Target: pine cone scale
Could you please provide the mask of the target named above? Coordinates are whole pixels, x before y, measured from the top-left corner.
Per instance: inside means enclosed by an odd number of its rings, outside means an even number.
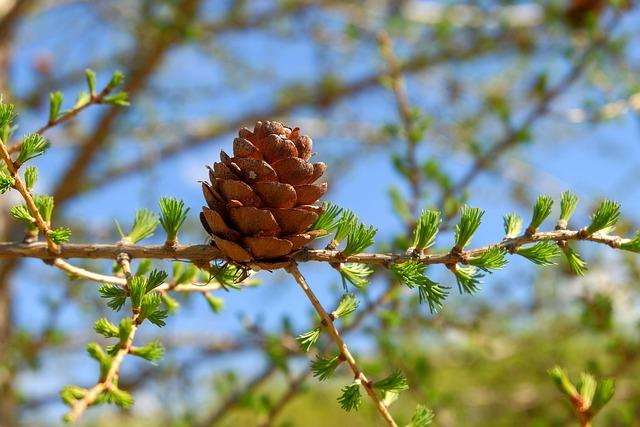
[[[266,206],[274,208],[291,208],[297,205],[298,200],[297,189],[289,184],[277,182],[257,182],[252,185],[254,190],[262,200]]]

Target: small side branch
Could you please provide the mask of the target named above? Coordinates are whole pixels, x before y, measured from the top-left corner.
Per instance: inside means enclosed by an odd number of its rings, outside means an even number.
[[[299,270],[296,263],[294,261],[285,269],[291,274],[302,289],[322,320],[323,325],[327,330],[337,346],[340,353],[351,369],[356,379],[363,386],[379,412],[389,426],[398,427],[387,408],[374,389],[371,382],[362,371],[357,364],[355,359],[350,352],[346,344],[342,339],[330,316],[323,307]]]
[[[65,417],[68,421],[73,422],[80,418],[85,411],[90,405],[94,404],[103,392],[108,391],[115,387],[121,365],[126,355],[130,352],[136,332],[139,326],[138,318],[138,314],[134,313],[132,316],[132,325],[128,335],[125,340],[122,340],[121,345],[118,351],[111,361],[109,369],[103,379],[87,391],[84,397],[74,402],[71,410]],[[129,255],[123,253],[118,256],[117,260],[124,272],[128,286],[132,278]]]
[[[127,285],[126,279],[122,277],[101,274],[79,267],[73,265],[60,258],[56,258],[52,264],[59,269],[77,277],[100,283],[111,284],[123,287]],[[157,291],[164,292],[195,292],[197,293],[215,291],[223,288],[221,284],[217,281],[213,281],[209,283],[203,283],[199,282],[179,284],[168,282],[162,284],[156,288]],[[235,285],[238,286],[252,286],[253,282],[242,282]]]
[[[84,103],[67,111],[54,119],[50,119],[47,123],[34,132],[41,135],[50,129],[72,119],[82,111],[93,105],[103,104],[107,96],[113,91],[114,87],[108,86],[98,93],[89,94],[90,98]],[[8,153],[14,153],[19,152],[23,142],[18,142],[8,146]]]
[[[49,226],[42,216],[34,201],[32,196],[23,182],[18,172],[18,169],[12,159],[4,143],[0,140],[0,155],[6,165],[9,172],[14,180],[14,187],[21,195],[25,202],[30,213],[35,219],[35,224],[46,239],[48,248],[50,253],[55,254],[59,252],[59,246],[49,237],[50,230]]]

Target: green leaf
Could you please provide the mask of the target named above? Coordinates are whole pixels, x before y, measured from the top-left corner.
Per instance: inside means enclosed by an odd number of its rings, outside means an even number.
[[[35,195],[33,198],[34,203],[38,209],[39,212],[45,222],[50,223],[51,221],[53,211],[54,207],[54,200],[53,196],[45,195]]]
[[[318,327],[300,335],[296,338],[301,348],[306,352],[308,352],[312,346],[316,343],[319,338],[321,330],[320,327]]]
[[[472,208],[466,205],[461,208],[461,217],[460,221],[455,228],[455,249],[461,250],[469,244],[473,236],[480,224],[484,212],[478,208]]]
[[[87,344],[86,350],[90,357],[97,361],[101,364],[109,364],[111,359],[104,351],[98,343],[94,342]]]
[[[15,111],[15,106],[12,104],[8,104],[4,103],[0,95],[0,128],[11,127],[13,124],[13,122],[17,116],[17,114]],[[2,142],[6,143],[9,141],[4,141]]]
[[[74,402],[83,398],[86,394],[87,390],[84,389],[77,386],[70,385],[66,386],[61,390],[60,395],[61,400],[68,406],[72,406]]]
[[[25,170],[25,185],[27,189],[30,193],[33,189],[37,181],[38,177],[38,171],[37,167],[33,166],[28,166]],[[10,185],[13,185],[13,181],[12,184]]]
[[[96,76],[95,72],[91,69],[87,68],[86,70],[85,68],[85,75],[87,84],[89,91],[92,96],[95,95],[96,91]]]
[[[110,105],[118,106],[122,107],[126,107],[130,105],[128,94],[125,92],[119,92],[114,94],[107,96],[103,98],[103,102]]]
[[[94,327],[95,332],[107,338],[119,338],[119,328],[104,317],[99,319],[95,322]]]
[[[153,270],[149,275],[147,281],[146,279],[145,293],[148,293],[164,283],[168,277],[167,273],[161,270]]]
[[[535,264],[543,266],[555,265],[554,258],[560,257],[561,252],[556,243],[550,240],[546,240],[535,244],[535,245],[519,248],[515,253],[528,259]]]
[[[318,217],[314,223],[309,230],[325,230],[327,234],[331,233],[333,231],[338,227],[339,221],[338,217],[342,214],[343,209],[336,205],[326,202],[323,205],[323,211]]]
[[[519,236],[522,230],[523,225],[523,221],[521,217],[514,213],[510,213],[505,215],[504,215],[503,219],[504,223],[505,237],[508,238],[515,238]]]
[[[142,347],[134,347],[130,350],[130,354],[135,356],[140,357],[154,364],[155,364],[163,358],[165,350],[159,340],[154,340]]]
[[[561,367],[555,366],[548,373],[551,378],[554,382],[560,391],[566,396],[571,399],[577,397],[579,394],[575,387],[571,382],[568,377],[566,373]]]
[[[59,244],[68,242],[72,233],[70,229],[65,227],[60,227],[49,232],[49,237],[54,243]]]
[[[417,222],[416,227],[414,232],[413,245],[416,249],[421,250],[429,248],[434,244],[437,233],[438,233],[440,224],[442,220],[439,211],[431,210],[423,210]]]
[[[109,284],[106,284],[99,287],[98,290],[101,297],[107,299],[107,306],[111,308],[116,311],[120,310],[124,304],[126,300],[126,295],[124,289],[118,286]]]
[[[412,260],[404,263],[391,265],[391,269],[405,285],[411,288],[418,288],[419,294],[420,302],[427,302],[432,313],[440,309],[443,301],[448,296],[448,290],[437,283],[432,281],[424,275],[425,265],[416,260]]]
[[[225,262],[222,266],[214,265],[213,264],[209,272],[210,276],[206,281],[217,280],[224,289],[228,291],[227,287],[232,287],[236,289],[241,289],[234,285],[244,280],[248,277],[246,270]]]
[[[147,320],[155,325],[159,327],[163,327],[166,325],[165,321],[168,316],[168,311],[159,309],[159,308],[162,303],[162,299],[160,293],[155,291],[148,294],[143,297],[140,312],[140,317]]]
[[[78,109],[87,105],[91,102],[91,96],[88,92],[84,91],[81,91],[78,95],[74,104],[72,108],[75,109],[73,110]]]
[[[99,365],[100,371],[100,379],[103,380],[107,374],[112,362],[112,358],[108,355],[98,343],[93,342],[87,345],[86,350],[90,357],[97,361]]]
[[[317,355],[315,360],[311,363],[311,367],[312,375],[318,378],[319,381],[323,381],[331,377],[341,362],[340,356],[335,356],[331,358],[325,358],[319,355]]]
[[[368,227],[361,223],[357,223],[354,228],[352,228],[347,236],[346,247],[339,253],[344,257],[348,257],[355,254],[363,252],[367,248],[374,244],[374,238],[378,230],[372,226]]]
[[[506,255],[506,250],[496,245],[491,247],[478,256],[469,258],[467,262],[470,265],[477,267],[486,272],[491,272],[489,271],[503,268],[507,262],[505,255]]]
[[[198,272],[198,268],[193,264],[188,264],[185,268],[185,264],[181,262],[175,262],[173,272],[173,281],[175,285],[187,284],[195,281]]]
[[[58,118],[63,100],[63,94],[59,91],[49,93],[50,104],[49,102],[49,122],[52,123]]]
[[[597,384],[595,378],[591,374],[587,373],[582,373],[577,388],[582,399],[584,407],[588,409],[591,405],[595,394]]]
[[[347,281],[353,285],[358,288],[362,288],[366,286],[369,282],[368,277],[373,273],[373,269],[366,264],[352,263],[345,263],[340,265],[340,269],[339,271],[341,275],[343,280],[343,285],[346,290],[346,285],[344,282]]]
[[[141,308],[142,300],[146,293],[146,287],[147,279],[143,276],[134,276],[131,280],[128,287],[129,294],[131,301],[132,307],[135,311]]]
[[[590,409],[595,415],[610,401],[613,396],[615,392],[615,382],[613,378],[609,378],[603,380],[599,382],[596,388],[592,403]]]
[[[133,332],[133,321],[131,317],[126,317],[121,319],[119,326],[119,346],[124,347],[128,344],[129,338]]]
[[[184,208],[184,201],[171,197],[162,197],[159,202],[160,206],[161,214],[160,222],[167,236],[167,242],[172,244],[177,242],[177,236],[180,229],[185,221],[190,208]]]
[[[124,79],[124,75],[121,71],[117,70],[118,71],[115,71],[106,88],[109,90],[111,90],[119,86],[123,83]]]
[[[31,215],[29,211],[25,205],[19,205],[13,206],[10,210],[10,215],[14,218],[23,222],[29,225],[33,224],[35,222],[35,218]]]
[[[357,308],[359,303],[357,299],[354,294],[346,293],[341,299],[337,308],[332,313],[335,318],[345,317],[354,312]]]
[[[334,240],[338,242],[342,242],[352,231],[355,227],[358,222],[358,220],[354,212],[350,210],[343,208],[341,212],[341,216],[335,228],[335,233]]]
[[[147,209],[140,209],[136,211],[134,222],[130,232],[125,236],[116,220],[116,226],[122,238],[129,240],[133,243],[136,243],[153,235],[160,221],[158,215]]]
[[[362,397],[360,391],[360,385],[356,382],[353,383],[342,388],[342,393],[338,400],[341,406],[345,411],[349,412],[352,410],[358,410],[362,402]]]
[[[0,194],[4,194],[4,193],[12,188],[15,183],[15,181],[13,177],[4,169],[0,169]]]
[[[553,200],[550,196],[546,195],[542,195],[537,198],[533,210],[532,218],[529,225],[526,230],[527,234],[533,234],[539,227],[546,218],[550,215],[552,208],[553,204]]]
[[[640,229],[636,234],[634,238],[626,242],[621,244],[620,247],[621,249],[638,253],[640,253]]]
[[[567,246],[563,251],[566,257],[568,264],[570,268],[573,273],[580,276],[584,275],[588,268],[587,264],[581,257],[578,253],[571,248]]]
[[[466,293],[472,295],[476,293],[479,289],[480,284],[482,283],[480,279],[484,276],[479,268],[472,266],[462,267],[457,264],[453,272],[457,282],[458,288],[460,293]]]
[[[173,313],[177,311],[179,309],[180,305],[177,300],[172,297],[166,293],[162,293],[161,296],[168,313]]]
[[[96,403],[104,403],[115,404],[116,406],[127,409],[133,405],[134,401],[133,397],[127,392],[115,387],[113,387],[105,391],[104,391]]]
[[[579,200],[578,196],[568,190],[562,193],[560,201],[561,211],[560,216],[560,220],[566,222],[570,219],[574,212],[577,206]]]
[[[218,313],[222,311],[224,307],[224,301],[223,299],[210,294],[211,293],[205,293],[204,296],[208,303],[211,309],[214,313]]]
[[[604,200],[593,215],[591,217],[591,223],[587,228],[587,232],[590,234],[604,230],[610,230],[617,222],[620,215],[620,204],[614,201],[608,200]]]
[[[32,133],[25,136],[20,147],[20,153],[15,161],[16,169],[26,162],[43,154],[49,145],[46,139],[42,136],[36,133]]]
[[[384,393],[389,392],[395,393],[399,393],[408,389],[409,387],[406,378],[401,371],[397,370],[391,374],[387,377],[383,379],[373,383],[373,387]]]
[[[433,422],[435,416],[432,410],[422,405],[417,405],[413,416],[412,417],[410,423],[405,427],[425,427],[429,425]]]

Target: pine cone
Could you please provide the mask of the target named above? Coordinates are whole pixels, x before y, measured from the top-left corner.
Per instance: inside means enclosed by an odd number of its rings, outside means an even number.
[[[258,121],[253,132],[245,128],[240,129],[238,138],[234,138],[233,147],[234,158],[221,151],[220,160],[209,169],[210,183],[202,182],[203,193],[208,207],[203,207],[200,217],[204,227],[211,236],[216,246],[231,260],[238,263],[255,262],[260,265],[274,265],[287,260],[290,255],[312,241],[321,231],[308,231],[323,209],[313,205],[327,190],[327,183],[314,184],[323,174],[327,166],[323,163],[309,163],[312,153],[312,140],[307,136],[301,134],[299,128],[291,129],[277,122],[262,122]]]

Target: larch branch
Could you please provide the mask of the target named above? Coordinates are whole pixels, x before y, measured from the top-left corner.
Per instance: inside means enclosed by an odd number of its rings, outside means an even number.
[[[351,369],[356,379],[364,388],[378,411],[385,420],[389,426],[397,427],[397,425],[387,408],[374,389],[372,383],[360,368],[334,324],[334,320],[325,310],[297,267],[297,265],[294,260],[286,269],[294,278],[312,304],[314,308],[323,321],[323,325],[327,330],[338,348],[340,353]]]
[[[584,229],[570,230],[539,231],[532,234],[502,240],[495,243],[457,253],[406,254],[380,253],[362,253],[343,258],[338,250],[305,249],[293,256],[296,261],[314,261],[334,263],[351,262],[366,264],[388,265],[413,260],[417,260],[425,264],[441,264],[464,263],[468,258],[475,257],[497,246],[506,249],[514,248],[546,240],[557,241],[588,241],[616,248],[632,240],[614,235],[598,233],[587,234]],[[45,260],[58,258],[67,259],[114,259],[120,253],[126,253],[133,259],[148,259],[181,260],[202,263],[224,258],[223,254],[214,246],[201,244],[187,245],[181,244],[172,249],[164,245],[101,244],[83,243],[68,243],[59,245],[59,251],[55,256],[49,252],[46,244],[41,242],[34,243],[0,242],[0,259],[15,258],[36,258]]]
[[[83,398],[73,402],[72,408],[65,418],[69,421],[73,422],[80,418],[87,408],[97,400],[102,393],[109,390],[113,387],[115,387],[114,382],[119,374],[120,367],[125,357],[131,349],[136,332],[139,326],[138,318],[138,314],[134,312],[132,316],[132,325],[128,335],[111,361],[109,368],[103,380],[99,382],[87,391]],[[130,262],[130,258],[125,254],[119,254],[117,260],[121,267],[126,277],[127,285],[131,284],[132,277]]]

